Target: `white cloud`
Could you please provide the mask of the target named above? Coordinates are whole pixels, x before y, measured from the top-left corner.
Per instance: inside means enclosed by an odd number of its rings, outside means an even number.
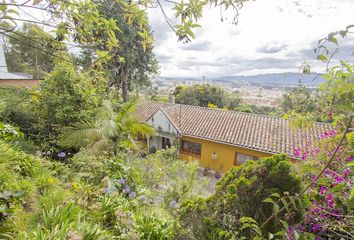
[[[247,2],[241,10],[238,26],[231,24],[232,13],[225,14],[231,19],[222,23],[220,19],[220,9],[209,9],[204,12],[204,16],[200,23],[202,27],[196,34],[196,39],[187,45],[178,42],[176,37],[165,21],[159,9],[149,10],[149,18],[156,37],[155,51],[160,61],[162,76],[171,76],[176,77],[189,76],[200,77],[204,75],[209,76],[267,73],[276,72],[297,71],[300,64],[306,60],[313,64],[315,71],[322,71],[321,65],[314,61],[311,55],[311,50],[319,39],[325,37],[328,33],[342,29],[349,25],[354,23],[354,1],[344,0],[297,0],[259,0]],[[173,16],[172,12],[167,8],[167,15]],[[348,39],[344,45],[348,46],[347,42],[354,39]]]

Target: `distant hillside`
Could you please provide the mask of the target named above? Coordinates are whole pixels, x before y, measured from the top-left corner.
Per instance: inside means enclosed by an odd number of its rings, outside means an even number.
[[[210,78],[213,80],[231,82],[247,82],[251,83],[270,84],[275,85],[279,84],[283,85],[296,85],[301,81],[302,84],[309,85],[317,85],[324,82],[322,81],[324,81],[321,77],[317,77],[316,78],[317,74],[313,73],[309,75],[305,75],[297,73],[275,73],[273,74],[261,74],[249,76],[227,76],[214,78]]]
[[[199,82],[197,81],[203,82],[208,81],[206,82],[213,81],[218,82],[233,83],[243,85],[258,85],[287,86],[291,86],[298,85],[301,80],[302,84],[309,86],[315,86],[320,84],[324,82],[324,79],[320,77],[315,77],[319,74],[313,73],[309,75],[305,75],[297,73],[274,73],[272,74],[262,74],[246,76],[232,76],[212,77],[204,79],[193,78],[181,78],[161,77],[160,80],[175,81],[194,81]]]

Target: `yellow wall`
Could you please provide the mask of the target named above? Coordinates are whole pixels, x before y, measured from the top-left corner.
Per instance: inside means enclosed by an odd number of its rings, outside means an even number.
[[[182,137],[182,140],[185,140],[193,142],[200,143],[201,145],[201,154],[200,158],[196,156],[190,154],[184,153],[180,151],[180,158],[187,160],[198,160],[201,167],[207,168],[208,167],[214,171],[225,172],[229,170],[233,166],[236,153],[240,153],[245,154],[252,156],[259,157],[264,157],[271,156],[271,154],[264,153],[256,151],[224,144],[213,142],[195,138],[187,137]],[[213,160],[211,156],[213,152],[216,152],[218,156],[216,160]]]

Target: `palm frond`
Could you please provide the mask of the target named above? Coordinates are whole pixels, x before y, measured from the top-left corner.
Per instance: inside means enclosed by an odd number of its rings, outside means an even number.
[[[98,110],[98,111],[96,115],[96,119],[104,120],[109,119],[110,119],[114,120],[116,116],[116,111],[115,113],[114,108],[110,100],[104,100],[102,105]]]
[[[145,123],[133,123],[135,124],[131,124],[128,129],[129,129],[129,133],[132,137],[136,137],[140,134],[143,137],[148,136],[152,136],[156,135],[156,132],[154,128],[149,125]]]
[[[118,147],[125,149],[136,149],[136,145],[133,139],[129,137],[123,137],[125,138],[120,138],[118,142]]]
[[[97,141],[90,146],[90,149],[94,151],[96,154],[101,153],[108,150],[109,149],[113,149],[114,147],[114,142],[112,140],[105,138],[102,139]]]
[[[64,147],[77,147],[86,146],[103,138],[104,138],[104,135],[101,129],[97,126],[98,124],[92,121],[82,121],[74,124],[70,126],[65,128],[62,132],[59,140],[59,144]]]
[[[116,119],[117,122],[123,122],[124,120],[132,117],[132,112],[134,112],[136,108],[136,101],[134,100],[128,102],[123,104],[120,108],[117,114]]]
[[[119,131],[118,132],[118,128],[117,124],[114,120],[110,119],[106,119],[104,120],[98,121],[96,124],[97,128],[99,128],[103,135],[108,138],[112,138],[117,136]]]

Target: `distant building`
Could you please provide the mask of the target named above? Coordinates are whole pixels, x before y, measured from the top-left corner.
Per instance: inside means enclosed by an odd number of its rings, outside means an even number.
[[[39,85],[40,84],[40,80],[39,79],[35,79],[30,75],[26,73],[12,73],[8,72],[4,51],[2,43],[0,43],[0,87],[35,87]]]
[[[279,103],[279,99],[274,98],[258,97],[242,97],[242,102],[244,102],[246,104],[260,106],[278,107]]]

